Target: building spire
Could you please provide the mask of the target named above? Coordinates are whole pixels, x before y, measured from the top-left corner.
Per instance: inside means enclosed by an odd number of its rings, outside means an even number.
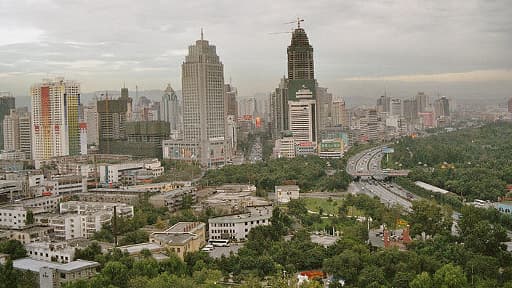
[[[204,40],[203,33],[203,29],[201,26],[201,40],[203,41]]]

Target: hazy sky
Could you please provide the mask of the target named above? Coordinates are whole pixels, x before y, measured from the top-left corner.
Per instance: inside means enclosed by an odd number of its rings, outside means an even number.
[[[402,96],[414,95],[419,89],[431,94],[439,93],[454,97],[486,97],[496,99],[512,96],[512,1],[468,0],[413,1],[275,0],[246,1],[242,0],[144,1],[110,0],[0,0],[0,91],[11,91],[18,95],[26,95],[31,84],[47,76],[61,76],[80,81],[84,92],[108,89],[117,89],[125,83],[132,90],[137,83],[140,89],[163,89],[169,81],[175,89],[181,89],[181,66],[188,46],[200,37],[200,28],[204,27],[206,39],[215,45],[224,65],[226,83],[230,77],[242,96],[272,91],[286,72],[286,48],[290,41],[290,34],[268,34],[273,32],[290,31],[295,25],[285,24],[299,16],[306,20],[303,24],[314,48],[316,77],[321,85],[330,89],[335,95],[349,98],[366,97],[375,98],[385,90],[392,95]]]

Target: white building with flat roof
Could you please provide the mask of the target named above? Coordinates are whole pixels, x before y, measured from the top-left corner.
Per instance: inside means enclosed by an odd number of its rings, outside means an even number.
[[[211,218],[208,220],[209,224],[209,239],[228,239],[238,241],[242,241],[247,239],[247,236],[252,228],[263,225],[271,225],[272,210],[272,206],[264,206],[262,207],[250,207],[247,213]]]
[[[93,277],[97,273],[96,270],[100,265],[100,263],[91,261],[81,260],[73,261],[65,264],[32,259],[30,258],[21,258],[13,261],[13,268],[18,270],[29,271],[33,272],[39,275],[39,288],[60,288],[64,283]]]
[[[300,190],[299,186],[295,185],[285,185],[281,186],[275,186],[275,195],[277,203],[281,204],[285,204],[290,202],[290,200],[295,199],[299,199],[299,194]]]

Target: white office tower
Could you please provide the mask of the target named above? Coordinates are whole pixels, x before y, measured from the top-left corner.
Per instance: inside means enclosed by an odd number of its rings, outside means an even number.
[[[81,151],[79,120],[80,86],[78,82],[66,80],[62,78],[57,78],[53,80],[44,79],[42,83],[34,84],[31,89],[32,113],[32,156],[36,163],[40,160],[46,160],[56,156],[79,155]]]
[[[313,97],[312,91],[304,87],[296,92],[296,100],[288,100],[289,125],[289,129],[292,134],[295,141],[298,144],[302,142],[307,142],[316,143],[315,131],[317,110],[316,112],[316,101]]]
[[[228,160],[229,155],[226,155],[226,106],[224,94],[224,82],[223,65],[220,61],[216,53],[216,47],[203,40],[203,36],[201,32],[201,40],[197,40],[195,45],[189,46],[189,52],[182,66],[183,121],[183,135],[184,141],[197,144],[199,155],[195,155],[203,166],[215,166],[223,164]]]

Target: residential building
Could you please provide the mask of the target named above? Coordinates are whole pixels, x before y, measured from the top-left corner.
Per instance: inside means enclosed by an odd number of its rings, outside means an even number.
[[[22,229],[18,229],[14,230],[12,229],[8,231],[9,235],[9,239],[13,240],[17,240],[25,245],[29,243],[35,243],[48,240],[50,239],[51,235],[53,235],[53,229],[52,227],[37,225],[31,225]]]
[[[73,261],[65,264],[32,259],[30,258],[21,258],[13,261],[13,268],[19,270],[32,272],[38,275],[40,288],[58,288],[62,287],[64,283],[91,278],[97,274],[96,270],[100,265],[100,263],[91,261],[81,260]]]
[[[295,185],[284,185],[280,186],[275,186],[275,192],[276,202],[279,204],[285,204],[290,202],[290,200],[295,199],[299,199],[299,194],[300,190],[299,186]]]
[[[4,150],[11,151],[22,151],[25,155],[24,159],[31,159],[32,146],[31,125],[31,117],[27,107],[22,107],[24,108],[11,109],[10,113],[4,117],[3,124],[3,136]]]
[[[183,136],[184,142],[199,146],[197,158],[203,166],[215,166],[225,164],[230,156],[226,152],[226,107],[224,91],[224,74],[223,65],[216,52],[216,46],[210,45],[208,41],[203,39],[203,34],[201,31],[201,39],[196,41],[195,45],[189,46],[188,53],[182,66],[183,121]]]
[[[241,214],[231,215],[219,217],[211,218],[208,220],[209,224],[209,235],[210,239],[227,239],[237,241],[242,241],[247,239],[247,236],[252,228],[259,226],[271,224],[272,210],[272,206],[264,206],[262,207],[249,207],[249,212]]]
[[[6,92],[0,92],[0,124],[3,123],[4,117],[8,115],[9,115],[10,111],[15,108],[15,99],[10,93]],[[0,151],[5,149],[4,146],[3,126],[1,124],[0,126]]]
[[[195,252],[199,251],[201,247],[205,245],[206,241],[205,234],[206,236],[205,223],[199,222],[179,222],[163,232],[152,232],[148,240],[152,243],[155,243],[161,246],[168,248],[175,253],[183,260],[186,253],[189,252]]]
[[[15,205],[11,205],[5,206],[0,207],[0,227],[2,228],[17,229],[21,229],[27,226],[27,222],[26,224],[27,212],[29,210],[21,206]]]
[[[149,198],[149,202],[155,207],[166,207],[172,212],[176,211],[182,208],[184,201],[190,201],[189,205],[196,202],[197,198],[196,194],[197,188],[189,186],[185,187],[178,188],[168,192],[153,195]]]
[[[80,85],[78,82],[57,78],[53,80],[44,79],[42,83],[34,84],[31,89],[32,111],[32,157],[37,161],[50,159],[52,157],[70,155],[79,155],[81,151],[80,142],[79,117],[80,93]]]
[[[402,103],[401,99],[396,98],[392,98],[390,101],[390,111],[389,111],[391,116],[401,116],[402,114]]]
[[[46,261],[50,262],[67,263],[73,261],[75,254],[75,250],[78,246],[71,246],[65,241],[55,242],[43,241],[38,242],[34,242],[26,244],[24,246],[27,252],[27,256],[32,259]],[[84,246],[79,248],[85,248]]]

